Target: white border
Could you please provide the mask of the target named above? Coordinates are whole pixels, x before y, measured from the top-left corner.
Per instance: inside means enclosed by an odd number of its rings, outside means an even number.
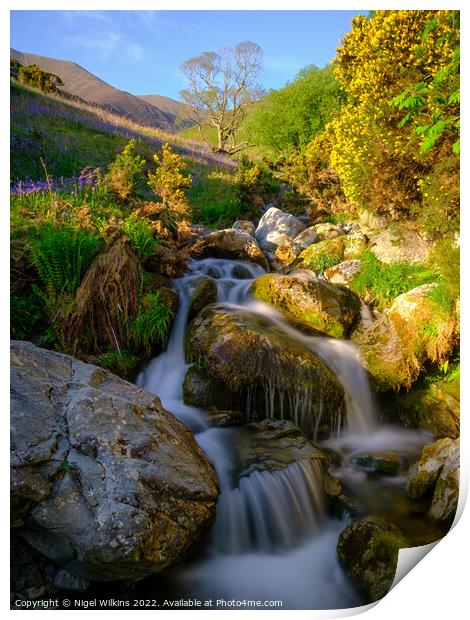
[[[376,605],[348,610],[318,611],[244,611],[209,612],[211,617],[247,618],[254,614],[259,619],[288,613],[290,618],[304,617],[323,618],[344,617],[364,612],[368,620],[396,620],[400,618],[425,618],[429,620],[458,620],[468,617],[467,580],[470,547],[468,534],[470,529],[469,510],[462,512],[468,488],[469,472],[468,421],[466,424],[468,388],[462,383],[462,443],[460,520],[444,539],[438,543],[431,553],[419,561],[418,557],[423,549],[400,551],[399,572],[403,563],[418,563],[409,576],[398,583],[386,597]],[[1,103],[0,128],[2,138],[1,161],[3,168],[9,167],[9,71],[8,67],[10,10],[81,10],[236,10],[299,10],[412,9],[461,9],[462,27],[463,109],[466,101],[468,36],[468,11],[463,2],[422,1],[406,2],[377,1],[372,3],[331,0],[325,3],[292,0],[288,3],[274,0],[228,0],[223,4],[208,0],[192,1],[173,0],[167,3],[158,1],[142,0],[127,1],[71,0],[35,1],[8,0],[0,6],[0,43],[2,52],[0,70]],[[0,178],[2,202],[0,236],[0,277],[2,344],[3,360],[1,377],[2,413],[3,431],[1,436],[5,444],[1,453],[7,462],[7,439],[9,432],[7,389],[8,385],[8,276],[6,266],[9,260],[9,233],[8,210],[9,179],[4,173]],[[466,244],[468,225],[468,176],[464,167],[462,177],[462,273],[466,273],[468,262],[468,251]],[[0,600],[1,608],[9,612],[8,552],[3,554],[4,567],[3,594]],[[467,377],[466,349],[467,345],[465,321],[462,321],[462,376]],[[175,619],[205,612],[158,611],[158,617]],[[462,124],[462,161],[467,164],[468,135],[465,118]],[[8,463],[4,462],[1,473],[4,497],[8,497]],[[8,544],[8,516],[6,508],[2,514],[2,532],[5,537],[4,550]],[[462,316],[467,308],[468,285],[462,287]],[[103,610],[86,612],[90,618],[97,614],[102,617],[116,612]],[[60,618],[67,615],[67,611],[53,611],[53,618]],[[137,617],[146,612],[137,611]]]

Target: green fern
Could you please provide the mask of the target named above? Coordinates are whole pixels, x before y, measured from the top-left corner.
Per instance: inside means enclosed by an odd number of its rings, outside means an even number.
[[[94,235],[81,229],[56,228],[50,225],[43,225],[38,232],[37,236],[31,240],[30,249],[31,260],[40,278],[45,286],[50,287],[57,293],[73,293],[79,285],[86,269],[87,269],[100,246],[99,239]]]

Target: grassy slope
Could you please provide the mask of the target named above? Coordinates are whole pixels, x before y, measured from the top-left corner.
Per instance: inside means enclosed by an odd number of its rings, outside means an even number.
[[[138,122],[161,128],[171,129],[173,122],[170,116],[153,104],[129,93],[113,87],[77,64],[73,62],[11,50],[11,56],[17,59],[22,64],[37,64],[44,70],[57,75],[61,78],[64,84],[63,90],[72,95],[97,105],[106,106],[113,112],[127,116]]]
[[[151,166],[153,154],[158,151],[163,143],[168,142],[184,156],[194,180],[188,196],[193,210],[193,221],[200,221],[207,224],[228,223],[237,217],[238,202],[234,166],[229,159],[214,155],[203,145],[160,130],[140,125],[99,108],[67,101],[58,97],[49,96],[13,81],[11,85],[11,168],[10,177],[13,183],[24,179],[45,180],[43,161],[49,174],[54,178],[75,176],[83,168],[89,166],[106,168],[130,138],[140,138],[142,154]]]

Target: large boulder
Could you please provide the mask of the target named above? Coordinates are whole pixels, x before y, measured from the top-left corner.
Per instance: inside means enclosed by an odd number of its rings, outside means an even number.
[[[354,293],[343,287],[334,286],[325,280],[318,277],[310,270],[298,270],[287,275],[277,274],[267,274],[256,279],[252,285],[252,293],[256,299],[271,304],[284,314],[292,322],[303,327],[314,329],[334,337],[344,337],[357,317],[361,305],[359,297]]]
[[[369,602],[377,601],[387,594],[395,577],[399,549],[409,547],[410,543],[404,536],[399,529],[378,516],[370,516],[354,522],[347,526],[340,535],[337,547],[338,558],[348,574],[364,591]]]
[[[308,247],[299,254],[294,264],[298,268],[310,269],[319,274],[323,273],[326,269],[341,262],[344,258],[345,236],[340,236],[335,238],[323,240]]]
[[[391,264],[395,262],[422,263],[427,259],[431,247],[421,234],[413,230],[404,229],[400,230],[392,230],[388,228],[378,234],[370,237],[370,243],[369,247],[371,251],[380,262],[386,264]]]
[[[460,460],[459,441],[448,438],[444,438],[424,447],[419,461],[410,468],[407,484],[407,491],[412,498],[419,499],[432,492],[433,496],[431,507],[429,512],[431,516],[438,520],[446,521],[454,517],[457,508],[459,493],[459,484]]]
[[[327,369],[316,355],[285,334],[266,318],[248,311],[240,311],[221,304],[209,306],[200,313],[190,325],[186,345],[187,358],[203,371],[203,376],[211,378],[210,387],[222,383],[225,387],[225,401],[232,409],[246,411],[253,417],[266,416],[266,411],[288,417],[299,416],[299,424],[309,433],[313,433],[316,418],[320,415],[327,424],[333,417],[344,411],[344,393],[335,376]],[[199,400],[204,390],[197,393]],[[206,393],[210,395],[212,389],[208,388]]]
[[[41,349],[28,342],[13,341],[11,345],[11,381],[12,397],[11,420],[11,486],[12,528],[37,551],[60,565],[72,575],[93,581],[136,580],[179,563],[208,530],[214,518],[218,487],[214,470],[188,429],[163,408],[158,398],[96,366],[81,362],[69,356]]]
[[[352,334],[353,339],[359,347],[363,364],[371,376],[378,390],[397,389],[401,387],[409,388],[418,377],[424,363],[428,361],[435,362],[445,359],[451,351],[454,344],[456,321],[452,315],[437,310],[430,296],[436,284],[425,284],[398,296],[391,305],[368,329]]]
[[[294,239],[298,234],[305,230],[306,226],[298,218],[275,207],[271,207],[265,212],[260,220],[255,233],[256,240],[264,252],[275,252],[277,247],[285,241]]]
[[[232,228],[212,232],[198,239],[192,248],[192,254],[199,258],[207,257],[246,260],[257,264],[267,270],[268,266],[266,258],[254,238],[246,232]]]

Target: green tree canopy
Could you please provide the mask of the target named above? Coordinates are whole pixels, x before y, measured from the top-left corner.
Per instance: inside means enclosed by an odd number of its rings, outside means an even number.
[[[325,126],[344,101],[344,97],[330,65],[320,70],[312,64],[300,71],[293,81],[280,90],[271,90],[265,98],[254,106],[250,115],[246,122],[246,128],[251,142],[261,146],[271,153],[288,155],[295,151],[304,150],[308,144]]]

